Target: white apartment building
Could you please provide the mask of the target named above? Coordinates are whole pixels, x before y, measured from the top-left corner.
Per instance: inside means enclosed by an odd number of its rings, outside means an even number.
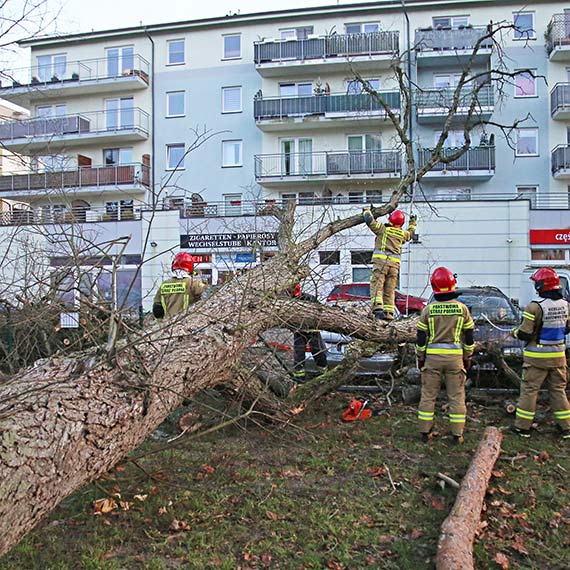
[[[403,98],[391,66],[400,56],[403,69],[410,69],[415,103],[409,132],[414,142],[417,165],[422,165],[441,132],[446,102],[476,42],[490,22],[514,22],[517,28],[501,34],[500,45],[485,44],[479,51],[472,73],[482,73],[505,62],[510,70],[531,69],[506,84],[500,94],[492,85],[481,92],[478,116],[495,124],[527,119],[506,139],[503,131],[490,125],[475,132],[470,150],[453,164],[438,164],[417,184],[412,205],[419,218],[419,240],[405,249],[400,287],[413,294],[425,294],[429,273],[438,264],[447,264],[462,276],[462,284],[494,284],[516,298],[521,268],[531,260],[569,259],[570,247],[553,238],[569,226],[570,134],[570,17],[563,2],[442,1],[409,0],[404,4],[388,1],[258,13],[28,40],[32,59],[30,69],[0,73],[0,96],[31,109],[32,119],[0,123],[0,136],[9,149],[29,156],[30,173],[0,177],[0,197],[29,202],[31,223],[81,224],[102,239],[130,235],[123,270],[137,273],[139,297],[146,301],[175,253],[180,247],[196,255],[205,276],[213,283],[275,251],[276,221],[263,214],[266,204],[298,201],[298,232],[308,231],[324,220],[358,212],[365,204],[385,201],[406,168],[395,127],[382,106],[353,80],[357,71],[399,116]],[[322,296],[337,282],[367,280],[374,237],[364,225],[326,241],[309,261],[315,269],[312,283]],[[460,111],[445,143],[449,150],[463,142]],[[66,255],[52,255],[59,264]],[[410,202],[401,205],[409,214]]]

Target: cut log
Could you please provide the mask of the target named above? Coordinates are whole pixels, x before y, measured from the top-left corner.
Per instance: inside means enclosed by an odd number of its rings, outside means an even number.
[[[459,489],[454,506],[442,526],[436,558],[436,570],[474,570],[473,549],[473,543],[480,521],[481,512],[486,491],[493,467],[500,453],[502,434],[497,428],[489,427],[485,431],[482,439]]]

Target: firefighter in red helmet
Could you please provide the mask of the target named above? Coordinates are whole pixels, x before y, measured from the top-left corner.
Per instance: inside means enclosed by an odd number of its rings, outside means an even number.
[[[424,442],[429,441],[434,423],[436,399],[439,393],[442,381],[445,382],[449,405],[449,421],[454,444],[462,444],[466,417],[465,393],[466,371],[470,368],[474,345],[473,335],[474,323],[467,306],[457,300],[456,277],[450,270],[444,267],[439,267],[433,272],[430,280],[435,300],[422,310],[417,327],[416,353],[421,374],[422,390],[418,413],[419,430]]]
[[[538,298],[530,302],[523,312],[521,325],[511,331],[512,336],[526,342],[523,352],[523,375],[513,431],[522,437],[530,438],[530,429],[534,420],[538,393],[542,385],[546,381],[549,392],[551,407],[563,440],[570,440],[570,405],[565,393],[567,381],[567,364],[565,352],[565,335],[570,332],[569,303],[563,298],[558,273],[553,269],[546,266],[537,270],[530,278],[534,283]]]
[[[203,282],[193,277],[193,273],[194,265],[192,256],[186,252],[179,252],[174,257],[171,268],[174,276],[162,283],[154,298],[153,307],[153,314],[157,319],[168,318],[185,310],[192,304],[199,300],[206,286]]]
[[[416,228],[416,216],[411,215],[408,229],[404,231],[405,214],[400,210],[394,210],[390,215],[386,224],[375,221],[372,211],[368,208],[363,211],[364,221],[376,236],[374,250],[372,258],[373,264],[370,287],[372,311],[376,319],[393,320],[395,311],[395,290],[398,284],[401,258],[401,250],[404,243],[412,239]]]

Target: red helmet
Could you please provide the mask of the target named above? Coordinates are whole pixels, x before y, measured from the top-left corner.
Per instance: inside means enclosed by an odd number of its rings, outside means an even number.
[[[191,274],[192,273],[194,264],[192,256],[186,252],[180,252],[175,255],[172,264],[172,271],[177,270],[183,270]]]
[[[437,267],[431,275],[430,281],[433,291],[433,292],[437,294],[454,292],[456,287],[456,276],[448,269],[444,267]]]
[[[405,217],[404,213],[400,210],[394,210],[389,216],[388,220],[393,226],[402,227],[405,221]]]
[[[556,290],[561,288],[560,279],[557,273],[554,269],[547,267],[537,269],[530,278],[534,283],[535,288],[539,293],[542,292]]]

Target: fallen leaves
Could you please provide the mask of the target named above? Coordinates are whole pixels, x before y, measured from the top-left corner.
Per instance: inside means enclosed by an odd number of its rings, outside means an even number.
[[[383,467],[377,467],[373,468],[368,468],[367,470],[367,474],[371,477],[378,477],[382,476],[386,474],[386,469]]]
[[[494,561],[499,565],[502,570],[509,570],[510,566],[510,564],[509,560],[506,555],[500,552],[497,552],[495,556]]]
[[[168,529],[176,532],[183,531],[188,531],[190,530],[190,526],[188,522],[183,520],[173,519]]]
[[[111,498],[106,498],[102,499],[94,500],[94,505],[95,515],[99,515],[106,514],[118,508],[117,502]]]

